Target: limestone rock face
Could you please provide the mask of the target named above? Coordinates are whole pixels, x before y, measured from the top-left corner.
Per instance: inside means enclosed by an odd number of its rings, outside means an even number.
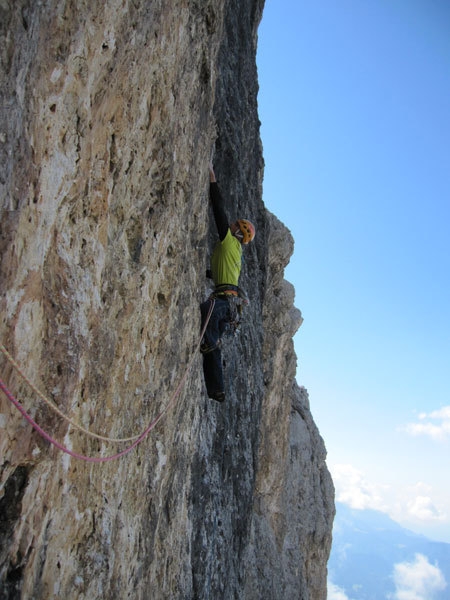
[[[0,392],[0,594],[1,598],[160,599],[252,598],[326,598],[326,570],[334,511],[332,483],[325,464],[325,448],[310,413],[307,392],[296,385],[292,337],[303,319],[294,305],[293,288],[282,275],[294,247],[290,233],[262,203],[263,162],[257,110],[256,43],[264,0],[107,0],[0,0],[1,119],[0,124],[0,315],[0,339],[33,384],[75,422],[104,437],[121,438],[138,435],[166,408],[163,418],[131,452],[115,460],[89,463],[58,450],[34,430]],[[256,223],[257,239],[246,248],[241,283],[251,299],[239,335],[223,343],[227,401],[221,405],[206,398],[198,346],[200,328],[199,306],[211,289],[205,275],[216,232],[208,201],[208,163],[212,155],[230,220],[244,216]],[[1,380],[45,431],[72,452],[92,457],[108,457],[129,446],[88,437],[52,411],[2,354],[0,358]],[[193,363],[178,397],[170,401],[192,358]]]

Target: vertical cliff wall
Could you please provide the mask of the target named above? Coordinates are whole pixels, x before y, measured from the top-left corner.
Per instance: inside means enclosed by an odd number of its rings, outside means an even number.
[[[263,0],[110,0],[106,3],[70,0],[0,1],[1,117],[0,127],[1,255],[0,339],[35,385],[76,422],[106,437],[127,437],[141,432],[167,405],[193,355],[195,361],[178,399],[142,443],[121,459],[100,463],[80,461],[50,445],[26,423],[4,394],[0,394],[0,589],[3,598],[168,599],[180,598],[319,599],[326,598],[326,564],[331,542],[334,491],[325,463],[325,448],[310,413],[306,391],[296,385],[292,336],[301,323],[292,288],[282,277],[294,245],[287,229],[265,209],[262,199],[263,158],[259,134],[255,53]],[[230,218],[247,217],[255,223],[258,237],[246,250],[241,282],[251,300],[240,335],[224,344],[227,401],[221,405],[206,398],[199,355],[194,355],[199,334],[199,304],[209,293],[205,272],[215,233],[208,202],[208,163],[212,154]],[[0,359],[1,377],[33,417],[70,451],[95,457],[112,455],[126,446],[87,437],[49,410],[3,355]]]

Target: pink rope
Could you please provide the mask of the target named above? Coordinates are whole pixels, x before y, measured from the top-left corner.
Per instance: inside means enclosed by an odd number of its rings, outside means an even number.
[[[163,416],[164,411],[153,420],[146,429],[135,441],[132,445],[122,451],[110,456],[102,457],[90,457],[73,451],[63,445],[43,430],[25,410],[9,390],[0,378],[0,388],[6,396],[22,415],[44,439],[62,451],[75,458],[89,462],[93,462],[97,463],[109,461],[116,459],[126,454],[139,444],[155,426]]]
[[[115,460],[127,454],[143,441],[148,434],[158,423],[174,402],[180,393],[196,355],[195,351],[181,380],[165,408],[161,411],[159,415],[151,421],[147,427],[132,444],[123,450],[115,454],[103,457],[92,457],[75,452],[63,445],[46,432],[43,428],[38,425],[34,420],[26,411],[6,386],[2,379],[0,379],[0,388],[8,399],[19,411],[22,415],[44,439],[57,448],[73,457],[87,462],[96,463],[100,463]],[[214,300],[211,300],[211,304],[196,350],[197,351],[205,332],[215,304]]]
[[[70,424],[76,429],[91,437],[107,442],[119,443],[124,442],[133,442],[139,435],[139,434],[126,438],[114,438],[103,436],[88,430],[83,427],[70,418],[65,414],[34,385],[31,380],[27,377],[18,364],[4,346],[0,342],[0,352],[3,354],[19,375],[28,385],[35,394],[53,411],[60,417]]]

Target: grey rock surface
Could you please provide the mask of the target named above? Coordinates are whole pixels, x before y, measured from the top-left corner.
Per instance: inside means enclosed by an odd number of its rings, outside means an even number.
[[[105,437],[129,437],[141,432],[167,405],[193,355],[195,361],[178,398],[143,442],[123,458],[98,464],[78,460],[58,450],[39,436],[0,392],[0,594],[1,598],[158,599],[324,599],[334,506],[333,487],[325,462],[325,447],[311,415],[307,393],[295,381],[296,359],[291,338],[303,320],[294,303],[294,288],[282,277],[294,247],[289,230],[265,209],[262,199],[263,161],[257,106],[258,84],[255,57],[263,0],[110,0],[104,2],[81,0],[0,0],[1,115],[0,120],[0,339],[35,386],[75,421]],[[199,304],[210,293],[205,273],[215,237],[214,224],[208,201],[208,165],[211,155],[231,220],[243,216],[255,222],[258,237],[246,250],[241,283],[251,300],[239,336],[225,341],[224,358],[227,398],[223,405],[206,398],[197,344],[200,330]],[[1,378],[39,424],[72,451],[91,456],[109,456],[127,446],[91,439],[53,413],[1,355]]]

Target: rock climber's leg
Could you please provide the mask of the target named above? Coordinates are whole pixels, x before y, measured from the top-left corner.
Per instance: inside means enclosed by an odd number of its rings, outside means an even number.
[[[228,300],[219,298],[215,302],[214,308],[204,335],[200,349],[203,354],[203,366],[205,382],[209,397],[219,401],[224,401],[224,389],[221,352],[220,345],[220,339],[226,329],[230,316]],[[201,304],[202,328],[203,329],[212,302],[209,300]]]
[[[201,352],[206,353],[211,351],[218,347],[221,336],[223,333],[223,323],[229,313],[228,300],[216,299],[215,301],[214,308],[209,320],[208,325],[203,338],[201,346]],[[211,304],[211,300],[208,300],[200,305],[201,310],[202,322],[201,328],[203,329]]]
[[[220,348],[216,348],[215,350],[203,355],[203,367],[205,382],[207,389],[208,397],[219,401],[223,401],[225,397],[224,390],[221,350]]]

